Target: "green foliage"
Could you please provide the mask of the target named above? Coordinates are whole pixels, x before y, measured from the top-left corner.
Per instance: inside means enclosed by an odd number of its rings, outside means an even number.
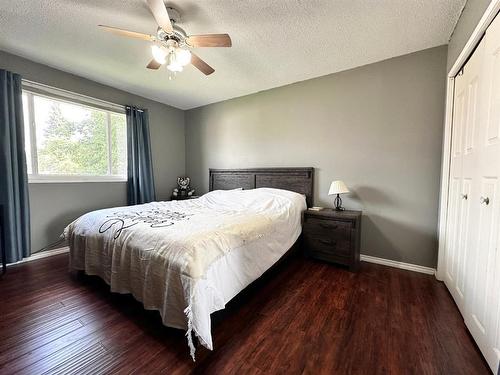
[[[83,120],[73,122],[63,115],[60,103],[52,102],[41,146],[38,150],[38,158],[39,174],[56,174],[69,175],[74,174],[95,176],[106,175],[108,171],[107,113],[99,110],[89,110]],[[126,166],[126,129],[124,116],[112,114],[111,138],[112,160],[112,174],[124,174]]]
[[[126,131],[126,120],[124,115],[111,114],[110,118],[111,122],[111,142],[112,168],[111,170],[113,175],[125,175],[127,167],[127,154]]]

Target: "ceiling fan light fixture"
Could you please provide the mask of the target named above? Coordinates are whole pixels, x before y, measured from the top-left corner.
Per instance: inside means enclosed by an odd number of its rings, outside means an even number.
[[[210,34],[188,35],[177,23],[180,19],[180,14],[176,9],[166,6],[165,0],[146,0],[148,6],[152,14],[156,21],[157,26],[156,35],[142,33],[118,28],[110,26],[99,25],[105,31],[132,38],[153,42],[152,49],[153,59],[147,64],[146,69],[157,70],[164,64],[170,72],[169,79],[173,79],[177,72],[183,71],[183,67],[190,64],[207,76],[214,73],[214,69],[189,49],[197,47],[231,47],[232,43],[229,34]]]
[[[191,63],[191,53],[189,50],[181,48],[177,48],[175,52],[175,59],[178,64],[182,66],[185,66]]]
[[[167,52],[161,47],[155,44],[156,45],[152,45],[151,50],[152,48],[152,55],[155,61],[162,65],[166,63]]]
[[[176,48],[172,48],[169,53],[167,59],[167,69],[172,72],[183,72],[183,67],[191,62],[191,53],[187,50],[178,47]]]
[[[182,72],[183,70],[183,66],[174,62],[175,63],[169,63],[171,64],[167,65],[167,69],[172,72]]]

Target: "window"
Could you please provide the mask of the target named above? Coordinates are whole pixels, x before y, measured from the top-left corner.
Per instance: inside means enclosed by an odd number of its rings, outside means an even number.
[[[41,182],[46,181],[55,182],[125,180],[127,172],[126,119],[123,110],[106,109],[101,106],[96,106],[56,95],[43,94],[24,88],[23,93],[23,104],[25,127],[25,148],[30,182]]]

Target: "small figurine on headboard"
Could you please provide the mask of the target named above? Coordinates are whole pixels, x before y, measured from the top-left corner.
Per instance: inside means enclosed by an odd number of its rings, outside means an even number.
[[[178,177],[177,180],[178,188],[174,188],[172,196],[182,198],[187,198],[193,195],[195,191],[195,189],[191,189],[190,186],[190,178],[188,177]]]

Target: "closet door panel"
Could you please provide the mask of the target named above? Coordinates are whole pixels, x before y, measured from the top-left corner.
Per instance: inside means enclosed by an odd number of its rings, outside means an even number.
[[[484,37],[460,73],[455,79],[455,87],[450,166],[450,183],[445,250],[445,282],[464,317],[466,323],[494,374],[498,371],[500,356],[500,250],[500,169],[500,17],[497,17],[488,28]]]
[[[450,197],[448,219],[447,232],[446,255],[446,283],[449,289],[453,294],[456,277],[456,271],[458,267],[458,252],[457,248],[458,242],[458,230],[460,223],[460,217],[459,213],[460,201],[461,181],[460,177],[456,177],[451,180]]]
[[[489,50],[487,56],[487,68],[492,74],[490,78],[491,80],[489,90],[487,90],[488,100],[488,104],[487,111],[488,115],[487,126],[487,141],[488,145],[498,144],[500,137],[500,46],[492,45],[494,46],[489,45]]]
[[[452,140],[450,170],[450,189],[447,228],[447,238],[445,246],[446,271],[445,282],[447,286],[457,303],[460,304],[460,297],[456,292],[455,288],[459,266],[459,243],[460,217],[462,194],[462,157],[464,148],[463,139],[466,105],[466,92],[463,77],[461,76],[456,78],[454,111],[453,116],[454,120],[452,130]]]
[[[477,207],[478,215],[477,225],[473,225],[477,230],[477,239],[475,248],[472,252],[474,265],[471,291],[466,299],[467,313],[465,317],[466,323],[492,370],[496,373],[498,367],[500,349],[499,336],[499,328],[500,310],[499,306],[500,290],[500,265],[498,248],[499,244],[500,208],[500,68],[500,18],[496,18],[490,26],[480,46],[484,50],[481,68],[480,85],[478,91],[480,97],[477,151],[478,156],[475,167],[479,184],[478,194],[474,194],[472,206]]]
[[[467,84],[467,116],[465,121],[464,140],[464,153],[462,163],[462,173],[464,181],[464,186],[463,191],[467,190],[467,200],[466,205],[467,209],[463,213],[463,220],[466,220],[461,230],[461,245],[465,247],[463,261],[463,275],[461,282],[458,286],[463,294],[464,306],[460,309],[465,318],[472,308],[468,302],[474,293],[474,285],[475,266],[478,259],[477,245],[478,237],[478,227],[479,207],[477,200],[480,195],[480,176],[477,169],[480,151],[480,145],[479,138],[481,118],[481,109],[482,67],[484,51],[484,42],[476,50],[475,54],[471,58],[465,68],[464,76]],[[465,181],[467,181],[467,187],[465,187]]]
[[[492,277],[494,268],[496,239],[494,238],[496,233],[496,225],[498,225],[498,210],[496,213],[492,204],[481,203],[479,211],[478,234],[477,251],[474,252],[477,254],[475,277],[473,287],[473,294],[468,302],[472,306],[471,311],[472,321],[475,326],[471,327],[474,331],[478,330],[481,336],[486,333],[487,321],[490,306],[489,303],[490,292],[493,281]],[[495,178],[483,178],[481,185],[481,195],[490,199],[496,198],[496,192],[498,188],[498,180]]]
[[[478,116],[478,92],[479,78],[477,73],[468,85],[468,107],[469,109],[467,113],[467,127],[465,133],[465,147],[464,154],[467,155],[471,154],[474,150],[476,135]]]
[[[456,77],[454,109],[454,120],[452,133],[452,150],[450,174],[450,193],[447,240],[446,248],[447,271],[445,281],[454,299],[462,314],[466,315],[466,307],[465,300],[470,287],[470,250],[473,243],[475,234],[471,227],[475,214],[474,207],[471,203],[471,197],[477,188],[475,161],[477,157],[479,101],[481,56],[477,55],[472,57],[464,68],[462,74]]]
[[[469,198],[471,194],[472,180],[471,178],[463,178],[462,183],[462,189],[460,203],[460,211],[459,215],[460,217],[459,230],[457,234],[458,242],[456,245],[458,251],[457,258],[457,267],[455,289],[461,301],[465,298],[466,280],[466,273],[469,249],[470,210],[470,202]]]
[[[463,145],[462,139],[464,119],[466,110],[465,106],[466,102],[465,98],[466,94],[464,89],[460,87],[460,78],[457,78],[456,84],[457,88],[456,92],[457,91],[455,99],[454,121],[453,125],[452,158],[452,162],[453,166],[461,168],[461,166],[456,164],[459,163],[460,165],[460,160],[456,160],[461,157],[462,153]]]
[[[494,192],[485,191],[483,196],[488,197],[490,201],[489,205],[494,219],[490,246],[487,250],[489,259],[488,270],[488,292],[487,301],[488,307],[486,332],[487,346],[483,352],[492,370],[498,371],[500,356],[500,328],[499,324],[500,316],[500,267],[499,236],[500,196],[500,170],[500,18],[498,15],[488,29],[485,36],[486,46],[484,69],[484,73],[488,78],[485,90],[486,100],[486,106],[484,110],[487,116],[485,136],[481,137],[485,141],[484,155],[481,161],[482,174],[490,180],[496,179],[496,186]]]
[[[473,287],[473,293],[467,301],[469,313],[465,320],[472,335],[492,368],[496,368],[498,360],[498,350],[494,348],[496,344],[498,349],[498,295],[499,291],[497,247],[498,243],[498,232],[500,209],[497,201],[500,195],[500,186],[499,179],[495,177],[483,177],[480,192],[483,198],[487,197],[489,201],[488,205],[484,199],[479,204],[478,239],[476,251],[477,256],[474,282]]]
[[[500,295],[500,254],[497,249],[495,265],[495,282],[492,289],[493,291],[491,310],[492,312],[489,326],[491,334],[490,342],[491,344],[491,349],[487,355],[486,355],[488,363],[492,366],[492,369],[496,368],[500,369]],[[500,239],[497,237],[497,245]]]

